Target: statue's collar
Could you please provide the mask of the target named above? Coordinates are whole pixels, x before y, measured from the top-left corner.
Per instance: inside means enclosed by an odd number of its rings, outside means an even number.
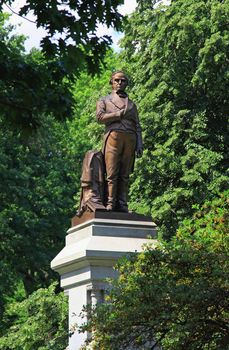
[[[127,98],[128,96],[128,94],[124,91],[119,91],[115,92],[117,91],[112,91],[111,96],[112,94],[112,97],[118,96],[122,98]]]

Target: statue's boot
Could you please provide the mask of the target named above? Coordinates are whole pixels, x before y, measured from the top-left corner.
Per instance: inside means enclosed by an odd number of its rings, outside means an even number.
[[[113,182],[108,183],[108,199],[106,209],[109,211],[114,211],[116,207],[117,188],[117,182]]]
[[[128,180],[126,179],[122,180],[120,180],[118,184],[117,204],[117,211],[126,212],[128,212],[128,203],[127,205],[128,197]]]

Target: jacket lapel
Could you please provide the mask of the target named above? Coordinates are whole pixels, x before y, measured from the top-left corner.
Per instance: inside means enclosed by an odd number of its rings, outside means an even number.
[[[110,93],[110,98],[109,98],[111,103],[115,105],[117,108],[122,109],[126,108],[126,105],[125,104],[119,97],[116,93],[112,93],[111,95]],[[129,98],[125,99],[128,100],[128,99]]]

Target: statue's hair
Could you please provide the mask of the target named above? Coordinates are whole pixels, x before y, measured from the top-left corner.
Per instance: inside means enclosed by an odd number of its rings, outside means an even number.
[[[121,73],[125,76],[127,80],[127,84],[129,84],[129,79],[127,75],[121,70],[116,70],[118,71],[115,71],[112,73],[110,78],[109,83],[112,84],[112,82],[113,78],[116,74]]]

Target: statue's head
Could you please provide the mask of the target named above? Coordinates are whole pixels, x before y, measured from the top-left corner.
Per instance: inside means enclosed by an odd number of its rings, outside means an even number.
[[[114,72],[113,72],[110,79],[110,83],[112,86],[112,90],[117,91],[123,91],[125,90],[127,86],[129,81],[127,75],[122,71],[116,71]]]

